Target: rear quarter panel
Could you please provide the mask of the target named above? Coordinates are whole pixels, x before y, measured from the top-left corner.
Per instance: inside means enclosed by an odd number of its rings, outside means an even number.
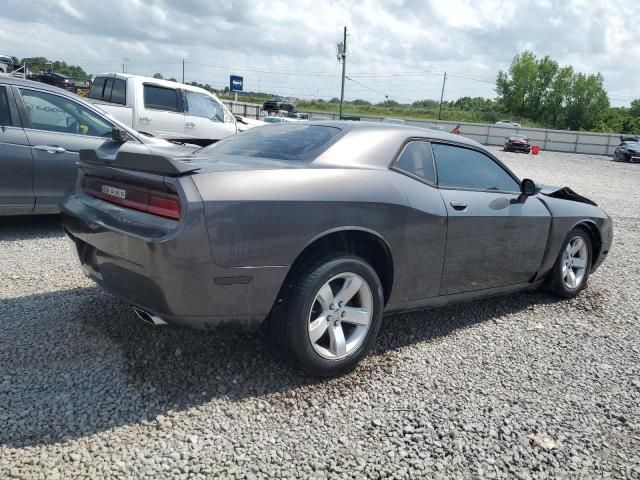
[[[193,175],[193,179],[203,199],[213,260],[218,265],[229,268],[282,267],[288,270],[298,256],[310,243],[328,233],[338,230],[363,230],[375,233],[388,244],[394,263],[394,285],[389,303],[435,295],[440,283],[445,239],[446,213],[439,193],[434,189],[390,170],[373,169],[297,168],[293,169],[217,172]],[[411,196],[427,196],[418,209],[411,206]]]

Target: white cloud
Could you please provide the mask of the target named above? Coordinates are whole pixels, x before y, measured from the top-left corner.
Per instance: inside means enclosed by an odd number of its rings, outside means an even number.
[[[386,94],[401,101],[439,97],[442,75],[388,76],[391,72],[456,72],[482,79],[494,79],[498,70],[506,68],[514,55],[526,47],[588,73],[602,72],[611,97],[617,105],[639,96],[636,80],[640,73],[640,29],[636,28],[640,10],[637,0],[611,0],[605,4],[588,0],[435,0],[293,1],[273,0],[269,2],[190,0],[116,0],[90,3],[78,0],[6,0],[0,12],[1,53],[22,57],[39,55],[76,63],[93,72],[120,70],[123,57],[131,58],[129,70],[150,75],[158,70],[167,76],[181,77],[181,58],[187,58],[186,78],[221,87],[227,84],[231,72],[245,76],[245,87],[300,97],[339,96],[339,70],[335,57],[335,44],[340,41],[344,23],[350,28],[347,73],[372,90],[347,81],[347,97],[379,100]],[[453,76],[448,80],[446,97],[493,95],[492,84]],[[355,77],[373,72],[383,76]]]

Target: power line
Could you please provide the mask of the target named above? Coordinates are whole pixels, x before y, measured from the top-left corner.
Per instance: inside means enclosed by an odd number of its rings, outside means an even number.
[[[385,93],[381,91],[368,86],[363,84],[358,81],[353,79],[348,76],[344,77],[352,82],[357,84],[363,87],[368,90],[378,93],[386,97],[388,97],[389,96]]]

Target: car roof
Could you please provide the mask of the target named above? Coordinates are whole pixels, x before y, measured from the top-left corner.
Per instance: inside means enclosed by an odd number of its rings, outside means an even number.
[[[376,168],[387,169],[391,160],[397,155],[405,143],[411,139],[422,139],[436,141],[442,141],[483,150],[491,155],[486,148],[474,140],[447,132],[412,126],[378,122],[348,121],[315,121],[299,121],[290,125],[298,128],[305,125],[312,125],[338,128],[342,131],[334,142],[330,145],[312,162],[314,166],[325,167]]]
[[[345,130],[367,132],[379,134],[388,133],[403,135],[407,137],[425,138],[448,141],[464,144],[471,146],[477,147],[482,145],[476,141],[466,137],[445,131],[435,130],[430,128],[399,124],[378,122],[362,121],[316,121],[310,120],[305,122],[306,124],[330,126]]]
[[[32,87],[37,88],[42,90],[51,91],[55,93],[62,93],[60,92],[70,93],[65,90],[55,86],[49,85],[44,83],[31,80],[23,79],[18,77],[6,76],[2,76],[0,79],[0,83],[7,85],[13,85],[19,87]]]
[[[220,101],[219,97],[215,93],[199,87],[184,83],[164,79],[160,79],[139,75],[130,74],[115,72],[100,73],[96,75],[94,79],[100,77],[108,77],[124,79],[137,78],[143,81],[170,88],[179,88],[183,90],[201,93],[214,97]]]
[[[70,77],[66,75],[60,73],[54,72],[45,72],[45,76],[46,75],[56,76],[65,79],[70,79]]]

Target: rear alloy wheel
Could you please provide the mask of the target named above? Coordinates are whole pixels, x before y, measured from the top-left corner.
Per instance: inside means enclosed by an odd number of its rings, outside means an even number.
[[[324,258],[303,269],[295,275],[281,306],[273,312],[271,328],[272,343],[284,350],[301,367],[314,375],[323,376],[339,375],[354,368],[374,343],[380,327],[384,302],[381,283],[374,269],[360,257],[343,254]]]
[[[328,280],[318,291],[309,315],[309,323],[308,328],[309,338],[316,353],[322,357],[331,360],[345,358],[357,349],[362,343],[371,325],[373,310],[373,298],[370,288],[364,279],[355,273],[346,272],[337,275]]]
[[[581,228],[575,228],[569,233],[551,274],[551,290],[558,295],[569,298],[576,296],[586,285],[590,271],[592,258],[592,246],[590,238],[587,232]]]

